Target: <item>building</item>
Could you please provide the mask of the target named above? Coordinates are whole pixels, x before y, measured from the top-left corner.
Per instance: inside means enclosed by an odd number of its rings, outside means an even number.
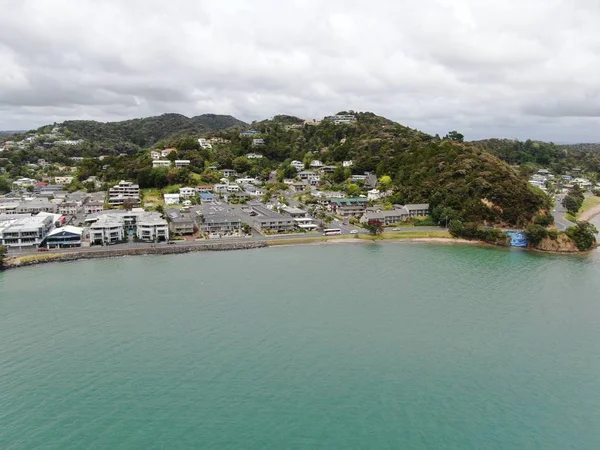
[[[172,205],[179,204],[180,202],[180,194],[164,194],[164,199],[165,205]]]
[[[351,160],[346,160],[348,161],[344,161],[343,160],[342,165],[344,168],[348,167],[348,168],[353,166],[353,161]]]
[[[19,199],[4,199],[0,201],[0,215],[16,215],[17,213],[17,209],[21,203]]]
[[[393,209],[388,211],[384,211],[380,209],[372,209],[366,210],[360,220],[361,223],[365,224],[371,221],[378,221],[382,223],[382,225],[387,226],[400,223],[414,217],[423,217],[429,214],[429,204],[408,204],[406,205],[394,205]]]
[[[234,181],[238,184],[249,184],[260,185],[261,183],[260,181],[254,178],[248,177],[246,178],[239,178]]]
[[[298,173],[298,177],[302,180],[307,180],[312,177],[317,176],[316,172],[307,170],[305,171],[301,171]]]
[[[80,247],[82,242],[83,228],[71,226],[65,226],[60,228],[57,228],[50,232],[40,244],[41,247],[54,248],[61,248]]]
[[[315,168],[323,167],[324,165],[322,161],[318,160],[312,160],[310,163],[310,167]]]
[[[246,153],[246,158],[249,159],[262,159],[263,157],[263,155],[262,154],[252,153],[248,153],[247,155]],[[262,142],[262,139],[261,140]]]
[[[367,196],[368,200],[373,201],[379,200],[380,199],[384,197],[384,194],[377,189],[372,189],[368,191]]]
[[[13,189],[18,189],[23,188],[29,186],[34,186],[38,182],[34,179],[28,178],[23,177],[13,181],[12,185]]]
[[[195,233],[195,222],[193,216],[189,214],[183,214],[176,210],[166,210],[165,213],[168,219],[169,225],[169,230],[172,235],[189,235]]]
[[[166,157],[171,153],[176,152],[178,151],[174,148],[168,148],[161,151],[161,155],[162,157]]]
[[[199,137],[198,142],[201,148],[206,149],[212,149],[212,145],[204,138],[200,138]]]
[[[160,159],[162,155],[161,152],[155,151],[151,151],[150,154],[152,160],[158,160]]]
[[[40,185],[35,187],[33,192],[39,195],[52,195],[56,192],[64,190],[64,186],[56,184],[48,184],[44,185]]]
[[[303,122],[304,125],[309,126],[316,126],[320,124],[322,122],[312,119],[308,119]]]
[[[286,214],[293,218],[303,218],[307,217],[308,213],[305,211],[299,208],[287,206],[284,206],[282,209]]]
[[[211,185],[197,185],[195,189],[198,194],[205,193],[209,193],[213,191],[213,186]]]
[[[179,189],[179,194],[181,198],[183,198],[188,199],[196,196],[196,189],[189,187],[183,187]]]
[[[321,180],[321,179],[320,175],[316,174],[309,176],[306,181],[307,181],[310,186],[317,186],[320,184]]]
[[[292,190],[294,192],[299,193],[303,192],[308,189],[308,185],[302,182],[298,182],[294,181],[293,183],[289,185],[290,190]]]
[[[251,130],[244,131],[239,134],[240,137],[250,137],[255,136],[260,134],[260,132],[255,130]]]
[[[320,168],[319,170],[323,173],[332,173],[336,170],[337,166],[329,165],[325,165],[321,167]]]
[[[260,138],[254,138],[256,139],[252,139],[252,146],[257,146],[264,145],[265,143],[264,139]]]
[[[266,232],[269,233],[279,233],[292,231],[295,227],[295,223],[292,217],[282,215],[267,208],[263,205],[257,202],[253,202],[250,206],[255,216],[253,217],[254,221],[254,226],[256,230],[262,233]]]
[[[202,203],[209,202],[213,202],[215,199],[214,195],[211,193],[198,193],[200,200]]]
[[[157,212],[146,212],[141,209],[137,208],[131,211],[107,211],[91,215],[86,218],[86,222],[91,223],[90,228],[90,242],[94,245],[110,245],[119,243],[124,241],[130,236],[135,236],[137,239],[152,242],[165,241],[169,239],[169,230],[168,223]]]
[[[95,200],[91,200],[84,204],[84,213],[87,215],[96,213],[100,212],[104,210],[104,202],[102,201]]]
[[[294,160],[289,164],[293,167],[298,171],[302,171],[304,168],[304,163],[300,161],[296,160]]]
[[[335,115],[327,117],[324,119],[332,122],[336,125],[342,125],[355,123],[357,119],[354,115],[351,115],[347,114],[345,115]]]
[[[58,213],[64,215],[76,215],[79,209],[80,205],[76,202],[64,202],[59,204],[58,209]]]
[[[48,198],[41,197],[36,197],[34,198],[28,199],[20,203],[16,210],[16,214],[37,214],[41,212],[54,213],[56,210],[56,204],[51,203]]]
[[[0,244],[10,248],[33,247],[38,247],[54,227],[54,219],[53,215],[41,215],[33,216],[14,215],[10,216],[4,216],[0,217]]]
[[[146,213],[139,216],[136,223],[136,235],[138,239],[149,242],[161,242],[169,240],[169,226],[166,220],[165,220],[156,213]]]
[[[59,177],[55,177],[54,180],[55,184],[60,185],[65,185],[69,184],[73,181],[73,177],[71,176],[57,176]]]
[[[162,160],[156,159],[152,161],[152,166],[153,168],[164,167],[171,167],[172,163],[170,160]]]
[[[237,172],[235,170],[231,169],[223,169],[222,172],[223,176],[228,178],[237,176]]]
[[[140,201],[140,190],[138,185],[131,182],[123,181],[109,189],[108,196],[108,202],[111,207],[118,207],[123,205],[125,201],[132,202],[135,207],[135,205],[139,205]]]
[[[367,175],[352,175],[351,177],[351,181],[356,182],[362,182],[364,183],[367,179]]]
[[[332,211],[336,214],[346,217],[350,216],[359,217],[363,215],[369,202],[367,198],[334,198],[330,200],[330,206]]]
[[[190,160],[175,160],[175,167],[179,167],[178,168],[190,165]]]
[[[105,215],[101,215],[90,227],[90,243],[93,245],[109,245],[116,244],[125,240],[125,230],[123,218],[121,216]]]

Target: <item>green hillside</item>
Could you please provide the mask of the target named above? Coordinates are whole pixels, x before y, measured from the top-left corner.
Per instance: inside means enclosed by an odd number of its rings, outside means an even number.
[[[164,114],[159,116],[115,122],[101,123],[103,122],[75,120],[65,122],[61,125],[70,132],[74,138],[79,138],[89,141],[93,141],[101,143],[122,141],[131,143],[141,147],[147,147],[163,139],[195,133],[196,134],[219,130],[234,127],[243,127],[247,124],[231,116],[225,115],[206,114],[190,118],[179,114]]]

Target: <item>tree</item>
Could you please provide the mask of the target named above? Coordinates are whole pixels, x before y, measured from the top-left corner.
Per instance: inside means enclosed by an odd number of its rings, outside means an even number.
[[[464,231],[464,225],[462,221],[455,219],[450,221],[448,228],[451,235],[455,237],[460,237],[463,235]]]
[[[134,199],[133,199],[125,198],[122,205],[122,209],[126,210],[127,211],[131,211],[135,205],[136,203]]]
[[[592,249],[596,244],[596,235],[597,231],[596,227],[588,222],[579,222],[573,227],[569,228],[566,232],[569,237],[574,240],[577,247],[580,251],[586,251]]]
[[[237,171],[239,173],[244,173],[251,169],[251,164],[247,157],[238,157],[233,160],[232,165],[233,163],[233,169]]]
[[[342,183],[346,181],[348,177],[346,171],[344,167],[336,167],[332,175],[333,182],[336,183]]]
[[[544,239],[549,235],[547,229],[540,225],[533,224],[528,226],[526,230],[525,235],[528,241],[531,245],[536,246]]]
[[[11,188],[10,185],[5,177],[0,177],[0,193],[5,193],[10,192]]]
[[[451,140],[457,142],[463,142],[464,138],[464,135],[456,131],[451,131],[443,138],[446,139]]]
[[[576,197],[572,195],[568,195],[563,198],[562,204],[570,214],[574,215],[577,213],[581,206],[582,202]]]
[[[355,197],[360,194],[361,190],[359,186],[355,184],[347,184],[345,187],[345,191],[348,196],[351,197]]]
[[[383,230],[383,226],[381,221],[377,220],[369,220],[365,227],[369,232],[370,234],[375,236],[376,235],[381,234]]]
[[[380,177],[379,182],[381,185],[383,189],[388,189],[392,182],[392,178],[388,175],[384,175]]]

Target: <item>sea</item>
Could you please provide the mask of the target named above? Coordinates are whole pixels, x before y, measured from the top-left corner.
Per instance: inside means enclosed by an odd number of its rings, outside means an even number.
[[[49,264],[0,273],[0,449],[600,449],[600,252],[575,256],[554,256],[524,251],[460,245],[393,243],[333,244],[165,256],[148,256]]]

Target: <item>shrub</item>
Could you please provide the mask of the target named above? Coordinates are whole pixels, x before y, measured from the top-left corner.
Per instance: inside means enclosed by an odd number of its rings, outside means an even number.
[[[596,239],[595,234],[599,231],[597,231],[596,227],[588,222],[578,222],[576,226],[569,228],[566,232],[569,237],[574,241],[577,247],[581,251],[586,251],[592,249],[596,244]]]
[[[544,239],[548,236],[548,230],[542,226],[537,224],[529,225],[525,232],[525,237],[526,235],[528,241],[531,245],[536,246]]]
[[[534,224],[539,225],[543,227],[547,227],[554,224],[554,217],[551,215],[547,215],[539,214],[535,216],[534,220]]]

